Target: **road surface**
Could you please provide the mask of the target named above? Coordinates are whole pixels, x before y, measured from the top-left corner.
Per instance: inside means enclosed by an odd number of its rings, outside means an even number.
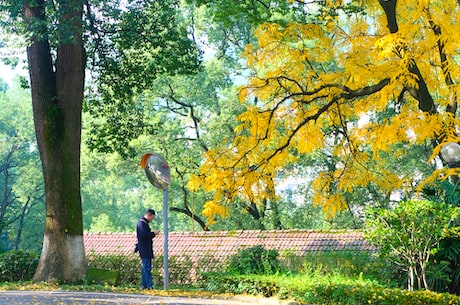
[[[61,291],[0,291],[0,305],[60,305],[135,305],[139,304],[160,305],[245,305],[262,304],[266,305],[295,304],[283,301],[253,297],[215,298],[170,297],[142,295],[111,293],[76,292],[72,291],[67,292]]]

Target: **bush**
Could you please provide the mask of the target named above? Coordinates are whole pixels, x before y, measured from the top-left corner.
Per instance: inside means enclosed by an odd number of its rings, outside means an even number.
[[[136,256],[112,255],[96,255],[89,258],[88,268],[92,268],[119,271],[119,277],[117,283],[120,285],[140,285],[141,277],[141,266],[140,259]],[[169,284],[179,284],[183,285],[191,282],[192,261],[187,257],[180,259],[173,256],[168,258]],[[163,256],[156,256],[152,262],[152,279],[154,286],[160,287],[163,286]]]
[[[428,266],[428,280],[432,289],[438,292],[448,292],[456,294],[460,294],[460,237],[456,236],[450,236],[440,241],[439,248],[430,260],[430,264]]]
[[[328,283],[326,284],[320,284],[310,288],[306,291],[297,291],[300,300],[304,302],[318,304],[356,305],[378,304],[379,305],[404,305],[408,304],[415,305],[433,305],[460,304],[460,298],[454,295],[437,293],[428,291],[416,291],[412,292],[400,289],[369,286],[334,284]]]
[[[179,258],[176,256],[172,256],[168,258],[169,282],[169,283],[173,285],[190,285],[192,282],[192,277],[191,272],[193,267],[193,263],[188,256],[184,256]],[[163,256],[161,256],[161,264],[156,266],[163,266]]]
[[[221,275],[209,273],[209,285],[206,287],[208,291],[213,291],[219,293],[224,293],[262,295],[266,297],[277,297],[281,299],[293,299],[303,304],[344,305],[423,305],[460,305],[460,297],[451,294],[426,291],[419,291],[411,292],[400,289],[383,287],[376,283],[371,281],[361,280],[351,281],[349,280],[335,281],[328,278],[309,278],[294,276],[229,276],[225,277]]]
[[[88,267],[90,268],[110,270],[117,271],[119,272],[118,284],[123,285],[137,285],[140,281],[140,262],[139,258],[123,256],[124,255],[107,255],[105,256],[99,255],[95,256],[91,256],[88,260]]]
[[[204,256],[199,259],[195,268],[195,274],[196,284],[200,287],[205,287],[211,283],[212,283],[212,277],[217,276],[221,276],[225,271],[225,264],[223,264],[221,260],[217,259],[214,255],[209,254]],[[210,290],[213,291],[213,289]]]
[[[265,250],[262,246],[258,245],[253,247],[239,250],[237,254],[231,257],[229,261],[227,271],[231,273],[242,274],[273,274],[277,272],[280,268],[278,257],[279,255],[277,251],[273,250]]]
[[[376,280],[381,283],[390,284],[389,280],[389,276],[393,270],[388,262],[377,257],[372,252],[366,251],[347,251],[321,251],[306,253],[297,264],[297,269],[288,269],[293,273],[313,274],[324,275],[339,274],[345,277],[362,277]]]
[[[412,291],[417,288],[431,289],[428,279],[427,267],[431,256],[436,251],[440,241],[454,233],[459,229],[455,221],[460,214],[460,208],[426,200],[410,200],[399,203],[391,209],[381,209],[369,208],[366,217],[366,228],[365,235],[369,242],[379,249],[379,253],[384,257],[388,258],[394,264],[407,272],[408,282],[408,289]]]
[[[33,276],[38,265],[38,261],[39,259],[37,255],[31,251],[21,250],[14,251],[10,251],[0,254],[0,282],[24,281],[31,280]]]

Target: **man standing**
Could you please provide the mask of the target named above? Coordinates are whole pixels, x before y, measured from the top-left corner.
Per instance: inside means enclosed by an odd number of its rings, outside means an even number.
[[[155,217],[155,211],[152,209],[148,209],[145,213],[143,217],[138,221],[136,230],[137,232],[138,248],[142,264],[142,287],[145,289],[152,289],[153,284],[152,281],[152,276],[151,272],[152,268],[153,250],[153,238],[158,235],[160,231],[151,231],[149,224]]]

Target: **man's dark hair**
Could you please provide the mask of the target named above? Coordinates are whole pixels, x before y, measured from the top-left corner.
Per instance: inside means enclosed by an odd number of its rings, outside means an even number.
[[[155,211],[152,209],[148,209],[146,212],[146,214],[151,215],[156,215]]]

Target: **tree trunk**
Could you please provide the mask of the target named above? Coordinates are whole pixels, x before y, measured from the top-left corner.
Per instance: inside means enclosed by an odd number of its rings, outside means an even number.
[[[12,157],[16,149],[13,148],[9,150],[6,156],[2,161],[2,164],[0,164],[0,171],[3,176],[2,180],[2,185],[0,189],[2,190],[0,198],[0,233],[2,233],[4,227],[6,227],[6,223],[4,223],[6,212],[6,210],[11,203],[11,189],[9,180],[10,176],[11,163]]]
[[[283,229],[283,225],[281,221],[281,218],[279,210],[278,203],[276,200],[272,200],[270,201],[270,205],[273,215],[273,225],[275,229],[281,230]]]
[[[81,280],[86,271],[86,262],[83,241],[83,228],[80,186],[80,164],[81,118],[84,83],[84,56],[81,31],[82,1],[69,0],[60,3],[61,17],[59,23],[62,33],[58,33],[59,40],[55,54],[55,67],[53,67],[52,53],[46,30],[42,27],[41,32],[36,29],[30,45],[27,49],[35,129],[43,169],[46,204],[46,219],[43,246],[38,268],[34,277],[34,281],[60,282]],[[33,25],[37,19],[46,22],[43,0],[39,0],[32,6],[24,5],[24,21]]]
[[[25,221],[25,219],[29,205],[29,204],[31,201],[30,197],[28,197],[25,204],[23,206],[21,210],[21,213],[19,217],[19,222],[13,249],[16,250],[20,249],[19,248],[19,244],[21,239]]]
[[[413,267],[409,267],[408,272],[408,291],[412,292],[413,290],[414,292],[414,272]]]
[[[204,220],[203,220],[198,216],[191,211],[188,207],[184,208],[172,207],[168,209],[173,212],[177,212],[182,213],[189,217],[194,221],[195,221],[199,224],[203,231],[209,231],[209,229],[206,224]]]

